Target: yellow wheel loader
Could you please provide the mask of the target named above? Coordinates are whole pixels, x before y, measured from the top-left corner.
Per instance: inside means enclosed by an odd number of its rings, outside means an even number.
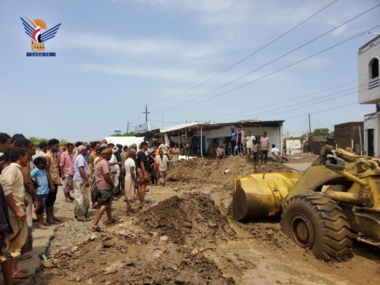
[[[331,146],[325,146],[316,160],[303,174],[297,173],[263,173],[251,174],[233,181],[233,210],[234,218],[238,221],[245,221],[268,216],[281,215],[281,225],[282,231],[301,247],[310,249],[316,258],[326,261],[334,260],[339,261],[348,259],[351,255],[353,239],[380,247],[380,162],[370,157],[356,155],[341,149],[334,150]]]

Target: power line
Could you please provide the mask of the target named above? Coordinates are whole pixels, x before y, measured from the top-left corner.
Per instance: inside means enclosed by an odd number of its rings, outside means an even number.
[[[192,106],[209,100],[218,97],[236,90],[246,86],[253,83],[270,76],[298,64],[309,59],[325,52],[345,43],[357,37],[362,35],[368,31],[368,30],[365,31],[360,33],[350,38],[332,46],[314,54],[296,62],[286,66],[273,72],[261,77],[249,82],[237,87],[211,97],[194,103],[189,105],[180,107],[175,109],[167,109],[167,112],[178,110],[183,108]],[[369,29],[370,30],[376,29],[376,28],[380,27],[380,25],[378,25],[374,27]]]
[[[280,109],[270,110],[270,114],[267,114],[263,116],[260,116],[260,118],[271,116],[283,113],[291,112],[295,110],[301,109],[307,107],[313,106],[317,104],[319,104],[337,99],[348,96],[353,94],[357,94],[357,91],[331,98],[329,99],[325,99],[320,102],[315,102],[311,104],[307,105],[305,105],[295,108],[278,112],[277,110],[281,110],[281,107]],[[308,103],[311,101],[314,101],[319,99],[321,98],[317,98],[317,99],[312,100],[300,103],[301,104],[296,104],[298,105]],[[288,107],[284,107],[284,108],[288,108],[293,106],[286,106]],[[262,113],[266,113],[268,112],[264,112]]]
[[[282,110],[288,108],[292,108],[295,106],[300,105],[314,101],[315,101],[330,97],[344,92],[359,88],[360,87],[365,86],[367,85],[361,85],[361,86],[353,88],[330,94],[324,96],[298,103],[286,106],[282,106],[282,107],[276,109],[272,109],[258,113],[253,114],[256,116],[262,114],[268,113],[269,112],[273,112],[278,110]],[[339,98],[353,94],[355,94],[359,91],[363,91],[361,90],[356,90],[356,91],[346,94],[339,96],[333,98],[328,100],[324,100],[321,102],[319,103],[323,103],[324,101],[328,101],[334,99]],[[251,111],[261,109],[263,108],[261,108],[256,108]],[[288,101],[284,101],[281,103],[286,102]],[[366,90],[366,88],[362,89],[365,90]],[[314,104],[318,104],[318,101],[317,103]],[[295,109],[290,109],[293,110]]]
[[[358,104],[357,101],[354,102],[346,104],[331,108],[322,110],[320,111],[308,113],[300,115],[284,118],[282,119],[285,120],[295,118],[308,115],[309,114],[315,114],[324,112],[328,111],[333,110],[344,107],[356,104]]]
[[[260,117],[264,117],[271,116],[275,114],[277,114],[289,112],[302,108],[306,107],[313,106],[316,104],[325,103],[323,102],[329,101],[347,96],[354,94],[357,94],[358,91],[366,90],[366,88],[360,89],[353,92],[352,92],[331,98],[326,100],[325,98],[333,96],[341,93],[347,91],[358,88],[359,87],[355,87],[356,88],[353,88],[338,92],[330,94],[310,100],[309,100],[295,104],[290,105],[275,109],[271,109],[264,112],[254,114],[256,118],[258,114],[272,113],[264,116],[260,116]],[[306,105],[304,105],[303,104],[309,103],[317,100],[321,100],[321,102],[316,102],[312,104]],[[277,112],[277,110],[282,110],[287,108],[291,108],[292,109],[281,111],[283,112]],[[295,108],[292,107],[297,106],[295,105],[303,105],[299,107]],[[365,86],[367,85],[361,85],[360,87]],[[241,119],[241,115],[239,118]]]
[[[138,123],[138,121],[142,115],[143,111],[141,112],[140,112],[136,118],[135,117],[135,121],[134,119],[131,124],[133,126],[137,121]]]
[[[222,95],[243,87],[278,72],[290,67],[310,58],[328,50],[356,37],[363,34],[362,32],[358,35],[322,51],[304,59],[277,71],[266,76],[260,77],[260,78],[249,82],[238,87],[225,92],[220,94],[198,102],[189,105],[185,105],[190,102],[198,99],[207,95],[228,85],[256,71],[278,60],[311,43],[331,32],[354,20],[359,17],[363,15],[380,6],[379,4],[371,8],[352,18],[332,29],[307,42],[300,46],[288,52],[249,72],[227,83],[212,90],[187,101],[173,106],[163,110],[166,111],[174,111],[179,109],[197,104],[211,99]],[[160,111],[156,111],[151,113],[156,113]],[[379,26],[372,28],[373,30]],[[186,106],[180,107],[182,105]]]
[[[201,86],[222,74],[239,64],[257,53],[272,44],[300,26],[326,9],[338,1],[336,0],[334,1],[315,13],[306,19],[289,30],[262,47],[245,57],[229,67],[203,82],[181,93],[170,98],[155,102],[149,104],[151,105],[160,103],[171,100],[178,97],[183,95]]]
[[[316,119],[312,117],[311,119],[320,126],[329,128],[334,127],[333,125],[329,125],[323,124],[319,122],[316,120],[314,120]]]
[[[291,99],[284,100],[279,102],[257,107],[253,109],[246,110],[238,112],[232,114],[215,117],[213,117],[213,119],[223,117],[227,117],[231,115],[247,113],[247,112],[251,112],[255,110],[262,109],[269,107],[286,103],[296,100],[299,100],[300,98],[304,98],[319,94],[324,92],[338,88],[344,86],[354,83],[364,80],[365,79],[360,79],[362,80],[352,82],[347,84],[345,84],[330,88],[326,89],[306,95],[298,96]],[[347,89],[334,93],[327,95],[328,96],[330,96],[342,93],[348,91],[356,89],[363,86],[366,86],[366,84],[362,85],[360,85],[360,86]],[[326,96],[322,96],[324,97],[319,97],[321,98],[326,97]]]

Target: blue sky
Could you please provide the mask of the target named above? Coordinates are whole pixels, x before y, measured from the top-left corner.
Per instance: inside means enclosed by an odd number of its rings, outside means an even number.
[[[226,86],[190,102],[189,101],[213,90],[265,64],[378,4],[379,0],[340,0],[278,41],[217,77],[183,95],[178,95],[207,80],[273,40],[333,1],[276,0],[270,1],[242,0],[117,0],[79,1],[69,0],[29,1],[3,1],[0,5],[0,29],[3,40],[0,56],[1,67],[0,74],[2,116],[0,130],[12,134],[18,132],[30,136],[86,141],[100,139],[116,130],[126,131],[128,121],[134,126],[145,121],[144,108],[148,103],[149,120],[155,128],[191,121],[229,122],[245,119],[278,120],[285,119],[284,132],[296,136],[307,130],[307,114],[312,113],[312,128],[327,127],[332,129],[334,124],[362,120],[362,114],[374,111],[374,106],[353,104],[342,108],[337,107],[357,101],[357,49],[373,38],[372,32],[380,32],[379,28],[335,48],[287,69],[225,94],[221,94],[280,69],[380,24],[380,7],[374,10],[310,44]],[[24,32],[20,18],[43,19],[49,28],[62,22],[56,37],[45,43],[45,51],[57,52],[57,58],[27,58],[24,54],[30,50],[30,39]],[[347,85],[313,95],[317,92],[345,84]],[[319,112],[331,108],[338,108],[327,112]]]

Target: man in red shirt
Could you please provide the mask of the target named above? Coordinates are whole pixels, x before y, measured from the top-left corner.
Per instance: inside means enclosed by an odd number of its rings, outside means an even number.
[[[107,212],[108,220],[108,225],[113,223],[116,221],[112,218],[111,211],[112,197],[114,186],[111,173],[110,166],[108,162],[112,155],[112,151],[110,148],[106,148],[101,152],[101,156],[96,164],[96,171],[95,176],[97,189],[99,190],[100,197],[101,201],[101,205],[93,222],[92,227],[93,231],[102,232],[103,230],[99,227],[98,223],[105,211]]]
[[[61,170],[62,185],[64,192],[66,200],[66,202],[71,203],[73,203],[74,197],[73,199],[70,195],[70,191],[73,190],[73,177],[74,173],[73,160],[73,156],[72,151],[73,153],[74,146],[72,143],[68,143],[65,148],[66,148],[66,151],[61,152],[59,162],[60,172]],[[62,149],[63,151],[63,146]]]
[[[270,138],[268,137],[266,132],[264,132],[263,131],[262,136],[260,139],[260,145],[261,159],[265,158],[264,159],[264,162],[266,165],[267,161],[267,156],[269,151],[270,145]]]

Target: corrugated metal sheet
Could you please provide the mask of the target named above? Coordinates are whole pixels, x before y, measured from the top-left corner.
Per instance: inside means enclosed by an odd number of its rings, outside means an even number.
[[[172,126],[160,128],[160,132],[162,133],[166,133],[168,132],[177,130],[190,127],[195,126],[199,125],[198,124],[198,122],[191,122],[193,123],[189,123],[178,125]]]

